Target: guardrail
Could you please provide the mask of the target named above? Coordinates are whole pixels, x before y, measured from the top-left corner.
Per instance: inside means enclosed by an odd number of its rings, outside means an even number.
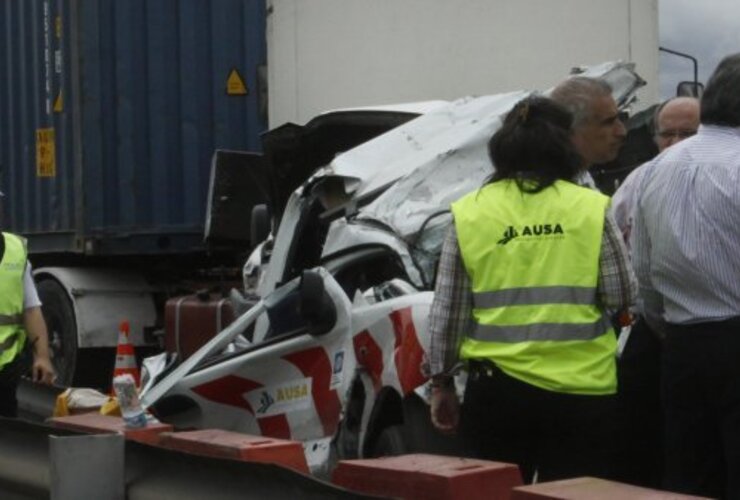
[[[181,500],[210,498],[229,499],[264,499],[268,498],[323,499],[378,498],[351,492],[289,469],[266,463],[246,462],[193,455],[127,440],[120,434],[83,434],[34,422],[12,419],[0,419],[0,498],[33,498],[76,499],[80,498],[144,500],[176,499]]]

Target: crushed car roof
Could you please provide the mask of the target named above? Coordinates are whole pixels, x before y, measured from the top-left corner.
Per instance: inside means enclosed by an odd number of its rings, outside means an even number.
[[[463,98],[431,111],[334,158],[322,172],[321,176],[337,176],[345,179],[345,188],[356,201],[384,189],[382,194],[360,210],[359,218],[374,219],[390,227],[403,237],[414,234],[429,216],[440,210],[446,210],[452,201],[480,186],[485,179],[493,173],[486,147],[487,142],[500,125],[503,118],[514,104],[531,93],[529,90],[488,96]],[[574,71],[578,75],[604,79],[612,85],[614,98],[622,108],[632,102],[636,90],[645,83],[634,71],[634,64],[614,62]]]
[[[424,278],[421,283],[428,285],[446,228],[449,223],[449,205],[455,200],[481,186],[493,172],[486,145],[492,135],[500,126],[503,118],[515,103],[533,92],[527,90],[487,96],[463,98],[432,110],[336,157],[315,176],[314,180],[333,176],[343,179],[345,190],[353,198],[349,206],[360,206],[352,220],[355,225],[365,223],[373,227],[375,232],[390,232],[404,241]],[[622,110],[634,102],[636,90],[646,84],[634,70],[634,63],[612,62],[588,68],[575,68],[572,74],[603,79],[611,84],[615,100]],[[367,244],[374,239],[367,231],[359,232],[341,219],[332,223],[322,254],[328,256],[358,244]]]

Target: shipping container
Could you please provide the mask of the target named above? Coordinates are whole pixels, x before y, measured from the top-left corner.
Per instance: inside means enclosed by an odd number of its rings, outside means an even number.
[[[60,383],[71,383],[81,365],[86,373],[73,381],[85,384],[87,374],[103,375],[114,357],[97,351],[116,347],[118,321],[130,320],[133,345],[156,346],[166,294],[180,288],[188,273],[203,272],[232,263],[249,248],[236,249],[225,258],[204,241],[212,159],[216,150],[258,151],[266,120],[265,0],[5,0],[0,4],[0,152],[1,228],[26,236],[49,333],[51,348]]]
[[[27,236],[32,255],[65,252],[93,255],[130,255],[194,251],[202,247],[204,219],[211,158],[215,149],[256,150],[266,121],[260,78],[266,62],[263,0],[5,0],[0,8],[0,153],[0,188],[3,192],[4,228]]]

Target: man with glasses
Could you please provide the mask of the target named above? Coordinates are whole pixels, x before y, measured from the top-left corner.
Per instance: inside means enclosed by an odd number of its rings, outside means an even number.
[[[638,310],[627,342],[619,360],[619,400],[621,412],[621,422],[625,429],[623,442],[626,454],[624,475],[621,480],[648,487],[660,487],[663,465],[663,430],[660,403],[660,379],[661,339],[649,328],[642,315],[641,301],[638,297]],[[700,123],[700,104],[698,99],[691,97],[675,97],[664,102],[656,109],[654,117],[654,140],[660,152],[696,133]],[[644,165],[634,170],[615,193],[612,202],[612,212],[629,249],[636,204],[636,195],[646,170]]]
[[[667,148],[695,134],[699,126],[700,116],[700,104],[698,99],[691,97],[675,97],[664,102],[656,109],[654,117],[654,139],[660,153]],[[633,214],[635,207],[635,193],[644,173],[644,164],[632,171],[612,197],[612,210],[618,225],[623,234],[626,243],[630,248],[630,235],[633,222]]]
[[[660,152],[672,145],[696,134],[699,124],[699,120],[700,116],[698,99],[691,97],[677,97],[666,101],[657,108],[655,116],[655,140]]]

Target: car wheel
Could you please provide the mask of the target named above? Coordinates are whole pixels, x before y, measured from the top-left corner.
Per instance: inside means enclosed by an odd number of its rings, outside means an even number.
[[[57,378],[55,383],[66,386],[71,384],[73,380],[77,358],[77,331],[74,310],[66,292],[60,284],[53,280],[48,279],[40,281],[37,285],[38,294],[42,304],[42,311],[47,326],[50,352]]]
[[[404,438],[403,425],[392,425],[383,429],[375,440],[370,453],[371,457],[393,456],[405,454],[407,451],[407,446]]]

